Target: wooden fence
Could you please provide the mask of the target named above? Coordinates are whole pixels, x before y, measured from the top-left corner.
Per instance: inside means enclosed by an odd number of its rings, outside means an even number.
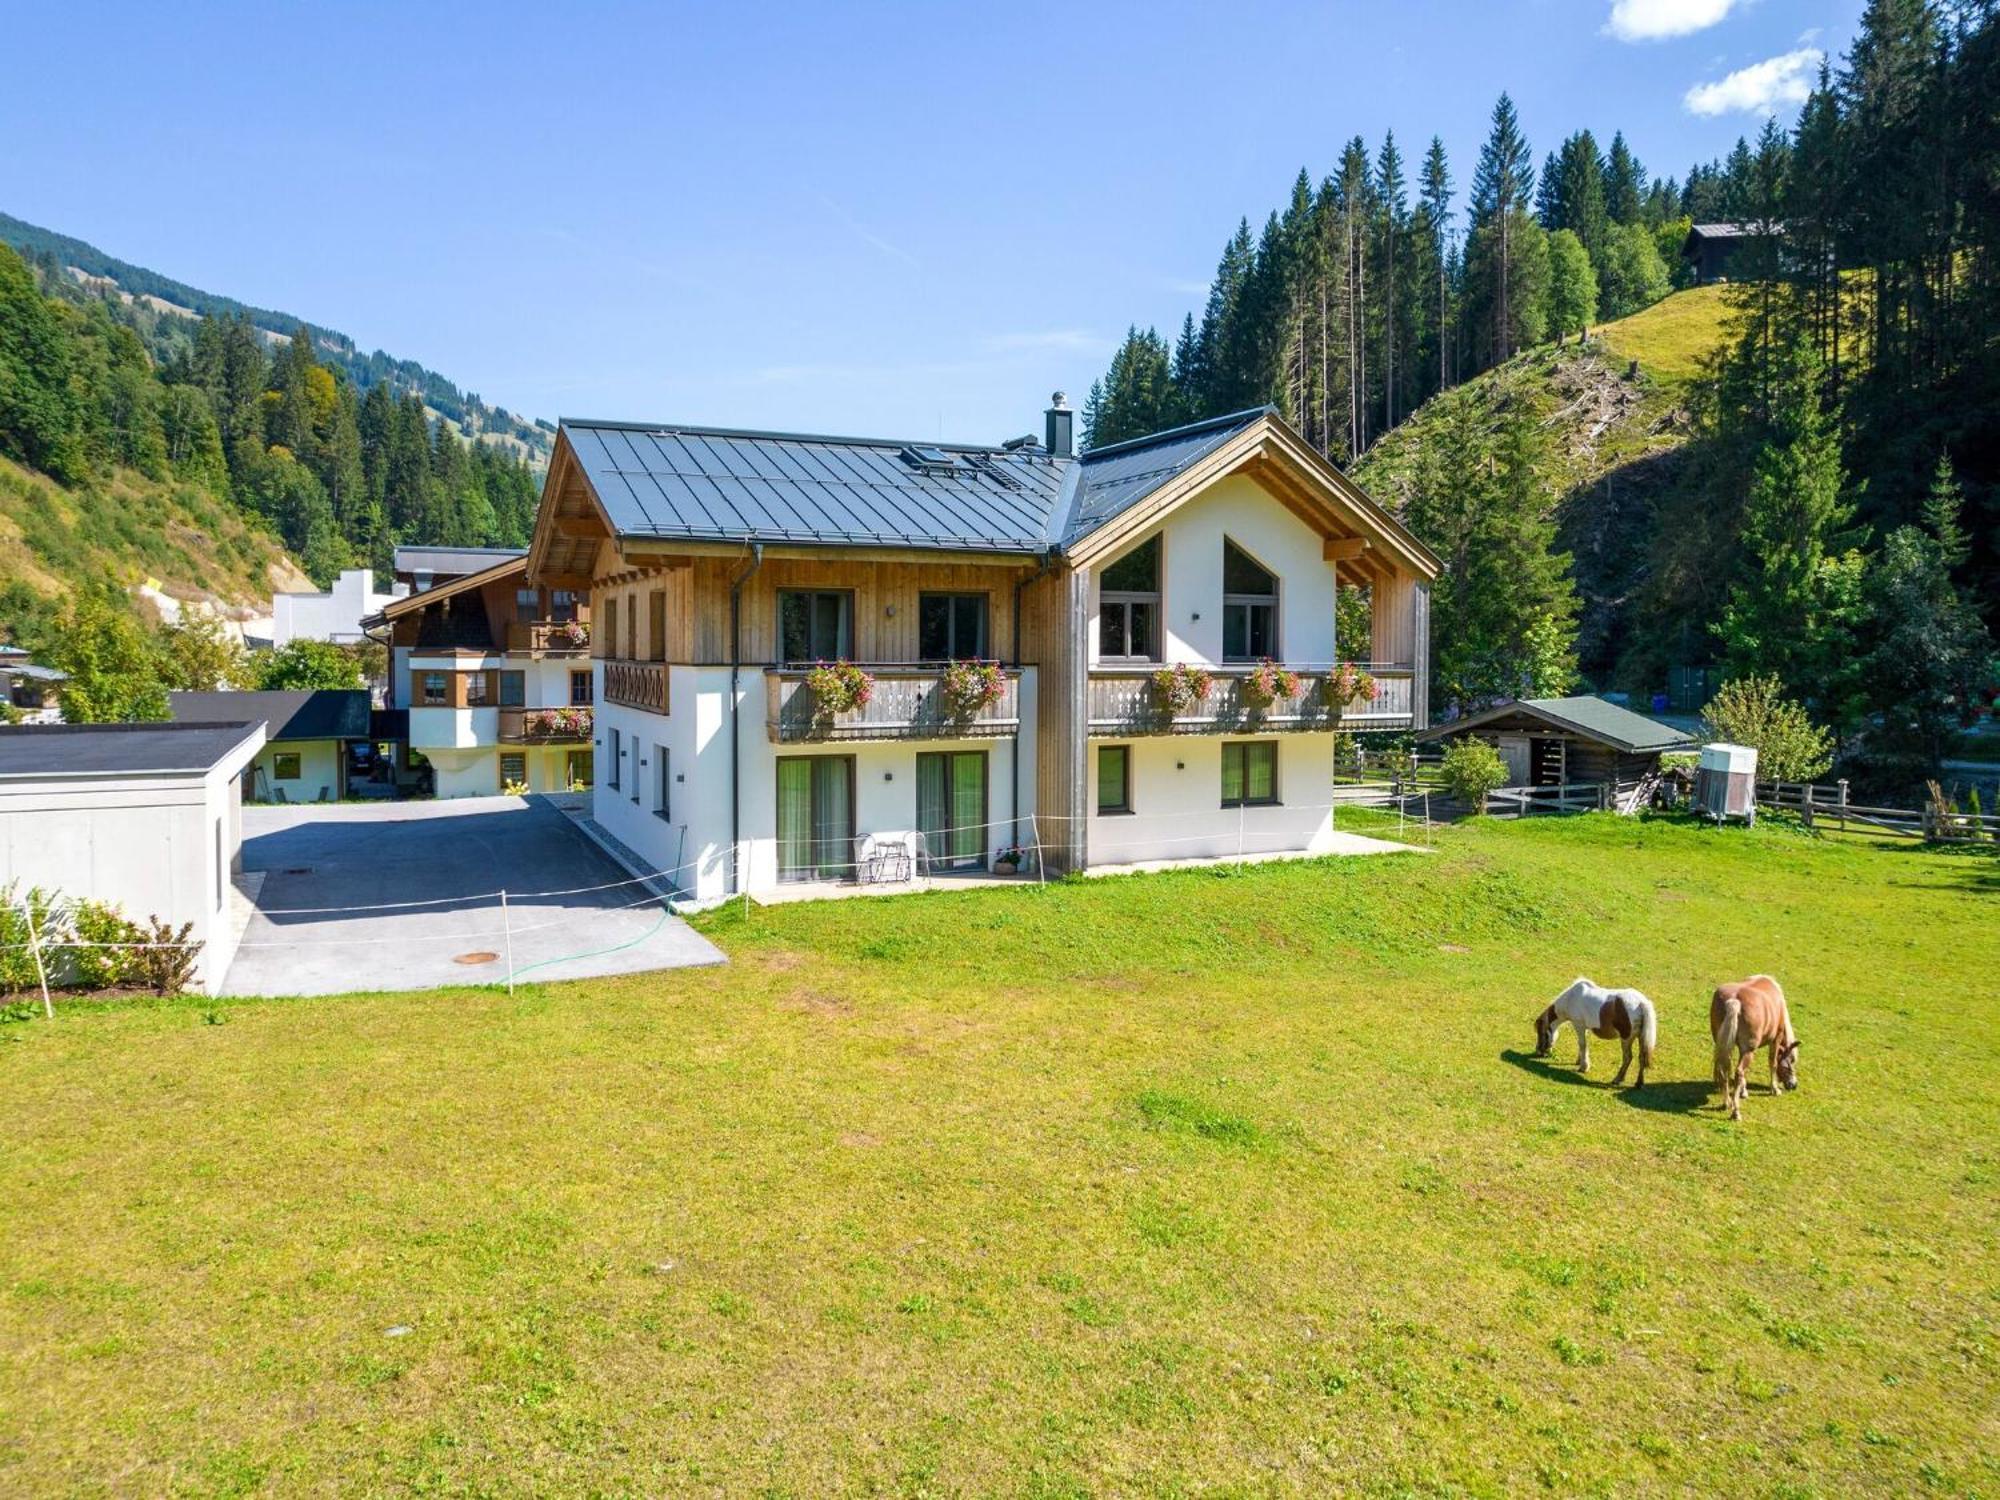
[[[1834,828],[1844,831],[1937,842],[2000,841],[2000,815],[1963,813],[1933,804],[1921,809],[1885,808],[1854,803],[1850,799],[1845,778],[1832,786],[1807,783],[1758,782],[1755,797],[1760,807],[1797,812],[1807,828]]]

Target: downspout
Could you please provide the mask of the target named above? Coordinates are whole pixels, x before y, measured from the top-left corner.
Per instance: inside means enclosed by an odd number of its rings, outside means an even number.
[[[1012,664],[1018,673],[1021,665],[1021,606],[1023,593],[1029,585],[1047,576],[1051,568],[1052,551],[1045,551],[1040,556],[1036,572],[1018,579],[1013,591],[1012,636]],[[1017,724],[1014,736],[1013,752],[1010,757],[1011,843],[1020,848],[1020,740],[1018,695],[1020,691],[1017,677]]]
[[[740,633],[740,602],[742,588],[761,566],[763,551],[762,543],[750,543],[750,559],[743,571],[732,580],[730,594],[731,670],[730,728],[731,764],[731,894],[741,894],[743,887],[740,859],[740,713],[739,686],[741,662]]]

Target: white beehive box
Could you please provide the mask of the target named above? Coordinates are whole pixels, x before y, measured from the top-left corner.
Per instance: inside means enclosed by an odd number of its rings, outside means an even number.
[[[1695,805],[1701,812],[1718,820],[1734,816],[1754,822],[1757,752],[1754,747],[1714,742],[1701,748],[1697,769],[1695,791]]]

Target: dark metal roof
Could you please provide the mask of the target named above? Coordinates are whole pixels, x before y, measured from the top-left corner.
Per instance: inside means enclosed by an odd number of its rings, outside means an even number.
[[[256,722],[225,723],[129,723],[0,727],[0,777],[45,777],[55,779],[79,776],[176,772],[206,773],[259,731]]]
[[[267,739],[272,742],[337,739],[367,739],[370,734],[370,700],[366,690],[318,690],[179,692],[169,693],[169,710],[175,722],[189,724],[263,721],[267,726]]]
[[[589,483],[620,537],[914,547],[946,550],[1033,553],[1068,545],[1145,497],[1265,414],[1261,407],[1087,453],[1078,458],[1054,457],[1038,446],[996,447],[565,419],[561,426]]]
[[[1669,750],[1694,745],[1694,739],[1683,732],[1595,696],[1585,695],[1561,698],[1520,700],[1502,704],[1465,718],[1435,726],[1417,737],[1422,741],[1444,738],[1516,715],[1523,715],[1621,750],[1636,753]]]
[[[407,545],[395,547],[392,558],[393,572],[398,575],[428,572],[435,578],[454,578],[483,570],[502,560],[526,556],[524,549]]]

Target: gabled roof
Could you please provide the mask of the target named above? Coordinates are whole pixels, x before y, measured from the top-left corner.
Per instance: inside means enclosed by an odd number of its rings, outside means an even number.
[[[393,549],[392,571],[397,574],[423,572],[453,577],[484,570],[500,560],[525,556],[525,549],[507,548],[404,545]]]
[[[871,547],[1030,556],[1075,548],[1098,532],[1102,541],[1149,499],[1177,495],[1237,467],[1287,470],[1285,502],[1312,514],[1332,533],[1352,527],[1427,575],[1436,571],[1437,559],[1264,406],[1068,457],[1052,455],[1034,443],[989,447],[565,419],[560,425],[529,564],[541,575],[584,572],[597,540]]]
[[[75,725],[19,726],[0,729],[0,778],[66,778],[128,774],[206,773],[251,739],[261,737],[262,725],[253,722],[181,723],[118,723]]]
[[[266,723],[270,742],[336,739],[367,739],[370,733],[370,700],[366,690],[306,690],[175,692],[169,694],[169,713],[178,724]]]
[[[391,601],[375,614],[364,617],[359,623],[363,629],[372,628],[386,621],[424,610],[430,605],[469,591],[474,591],[513,575],[526,573],[527,553],[508,550],[497,553],[497,559],[478,571],[456,577],[427,589],[416,591]]]
[[[1417,737],[1422,741],[1443,738],[1512,717],[1523,716],[1544,722],[1555,728],[1634,753],[1681,748],[1696,743],[1691,736],[1598,697],[1586,695],[1561,698],[1527,699],[1504,703],[1477,714],[1434,726]]]

